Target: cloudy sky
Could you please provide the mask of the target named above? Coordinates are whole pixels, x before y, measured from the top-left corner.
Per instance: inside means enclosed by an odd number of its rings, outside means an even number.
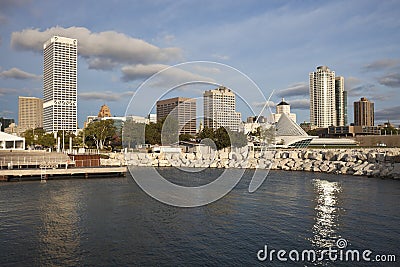
[[[213,84],[229,84],[239,72],[246,75],[259,87],[267,99],[274,89],[271,101],[277,104],[283,96],[292,106],[292,111],[298,114],[298,122],[309,121],[308,74],[320,65],[326,65],[338,75],[345,77],[345,86],[349,96],[349,122],[353,122],[353,102],[363,96],[375,102],[376,122],[391,120],[400,125],[400,18],[400,1],[394,1],[188,1],[49,1],[0,0],[0,116],[18,118],[18,95],[42,97],[43,43],[54,34],[78,39],[78,120],[81,127],[87,115],[96,115],[102,103],[109,105],[114,116],[124,115],[134,93],[139,91],[140,85],[153,74],[170,66],[193,61],[209,61],[217,64],[201,64],[187,68],[179,67],[164,73],[170,84],[160,79],[143,87],[140,96],[153,100],[161,97],[155,87],[164,87],[165,92],[171,85],[189,81],[206,81],[210,83],[190,86],[201,90],[178,90],[170,95],[201,97],[201,91],[214,88]],[[238,86],[244,91],[243,99],[256,108],[264,101],[250,85],[238,82]],[[138,105],[144,101],[135,101],[139,104],[129,111],[138,115],[146,115],[150,108]],[[232,67],[238,72],[229,73]],[[248,112],[242,109],[245,118]]]

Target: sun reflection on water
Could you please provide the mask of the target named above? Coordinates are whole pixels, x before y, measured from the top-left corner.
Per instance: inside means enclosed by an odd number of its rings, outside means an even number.
[[[339,228],[339,210],[338,201],[340,194],[342,190],[340,184],[337,182],[332,182],[325,180],[317,179],[313,179],[314,190],[316,194],[315,203],[316,203],[315,210],[316,211],[315,220],[312,231],[313,231],[313,236],[311,240],[312,245],[317,248],[326,248],[330,247],[334,245],[336,240],[340,237],[338,232]]]

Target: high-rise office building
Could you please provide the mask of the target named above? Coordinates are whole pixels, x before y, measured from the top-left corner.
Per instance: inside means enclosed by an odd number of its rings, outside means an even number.
[[[310,123],[318,127],[325,128],[332,126],[344,126],[347,122],[347,95],[344,89],[344,78],[339,76],[335,78],[335,72],[330,70],[327,66],[319,66],[316,71],[309,74],[310,96]]]
[[[196,99],[192,98],[177,97],[173,98],[162,100],[157,101],[156,106],[156,111],[157,115],[156,116],[157,120],[165,119],[169,115],[174,116],[178,120],[179,128],[180,129],[179,134],[192,134],[192,135],[196,134]]]
[[[43,123],[44,129],[48,132],[56,132],[60,130],[75,132],[77,129],[77,40],[58,36],[54,36],[44,43],[44,71],[43,78],[44,82],[43,95],[44,95],[43,102]]]
[[[367,98],[363,97],[358,101],[354,102],[354,125],[357,126],[374,126],[374,103],[370,101]]]
[[[18,101],[18,125],[19,131],[23,132],[24,131],[29,129],[42,128],[43,126],[43,100],[39,98],[33,97],[25,97],[19,96]]]
[[[226,127],[233,131],[239,131],[239,125],[241,122],[241,113],[237,112],[236,111],[235,94],[229,89],[222,86],[216,89],[205,91],[203,95],[204,103],[204,126],[209,128],[216,129],[220,127]]]

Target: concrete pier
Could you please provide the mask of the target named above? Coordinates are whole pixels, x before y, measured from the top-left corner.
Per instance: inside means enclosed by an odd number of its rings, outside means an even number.
[[[4,170],[0,170],[0,181],[20,180],[39,179],[56,179],[75,178],[82,177],[87,178],[103,176],[125,176],[127,171],[127,167],[99,167],[97,168],[77,168],[59,169],[61,168],[53,169],[20,169]]]

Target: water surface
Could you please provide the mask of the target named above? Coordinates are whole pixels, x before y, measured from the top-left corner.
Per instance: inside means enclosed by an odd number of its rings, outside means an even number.
[[[256,192],[250,194],[247,189],[252,175],[249,171],[228,195],[209,205],[197,208],[177,208],[160,203],[142,192],[131,177],[121,178],[52,180],[44,184],[37,182],[22,182],[0,183],[0,266],[43,265],[135,266],[197,266],[201,265],[218,266],[245,266],[254,265],[283,266],[282,261],[259,262],[256,253],[266,245],[272,249],[298,250],[307,249],[321,249],[334,245],[338,238],[346,238],[349,249],[370,249],[376,254],[397,254],[397,264],[400,259],[400,218],[399,213],[400,181],[300,172],[271,171],[266,181]],[[185,185],[198,185],[208,181],[222,170],[206,170],[207,173],[185,175],[171,168],[161,169],[174,183]],[[285,265],[301,266],[308,265],[349,266],[357,263],[324,262],[308,263],[285,262]],[[358,266],[366,266],[364,261]],[[380,266],[391,266],[387,263]]]

